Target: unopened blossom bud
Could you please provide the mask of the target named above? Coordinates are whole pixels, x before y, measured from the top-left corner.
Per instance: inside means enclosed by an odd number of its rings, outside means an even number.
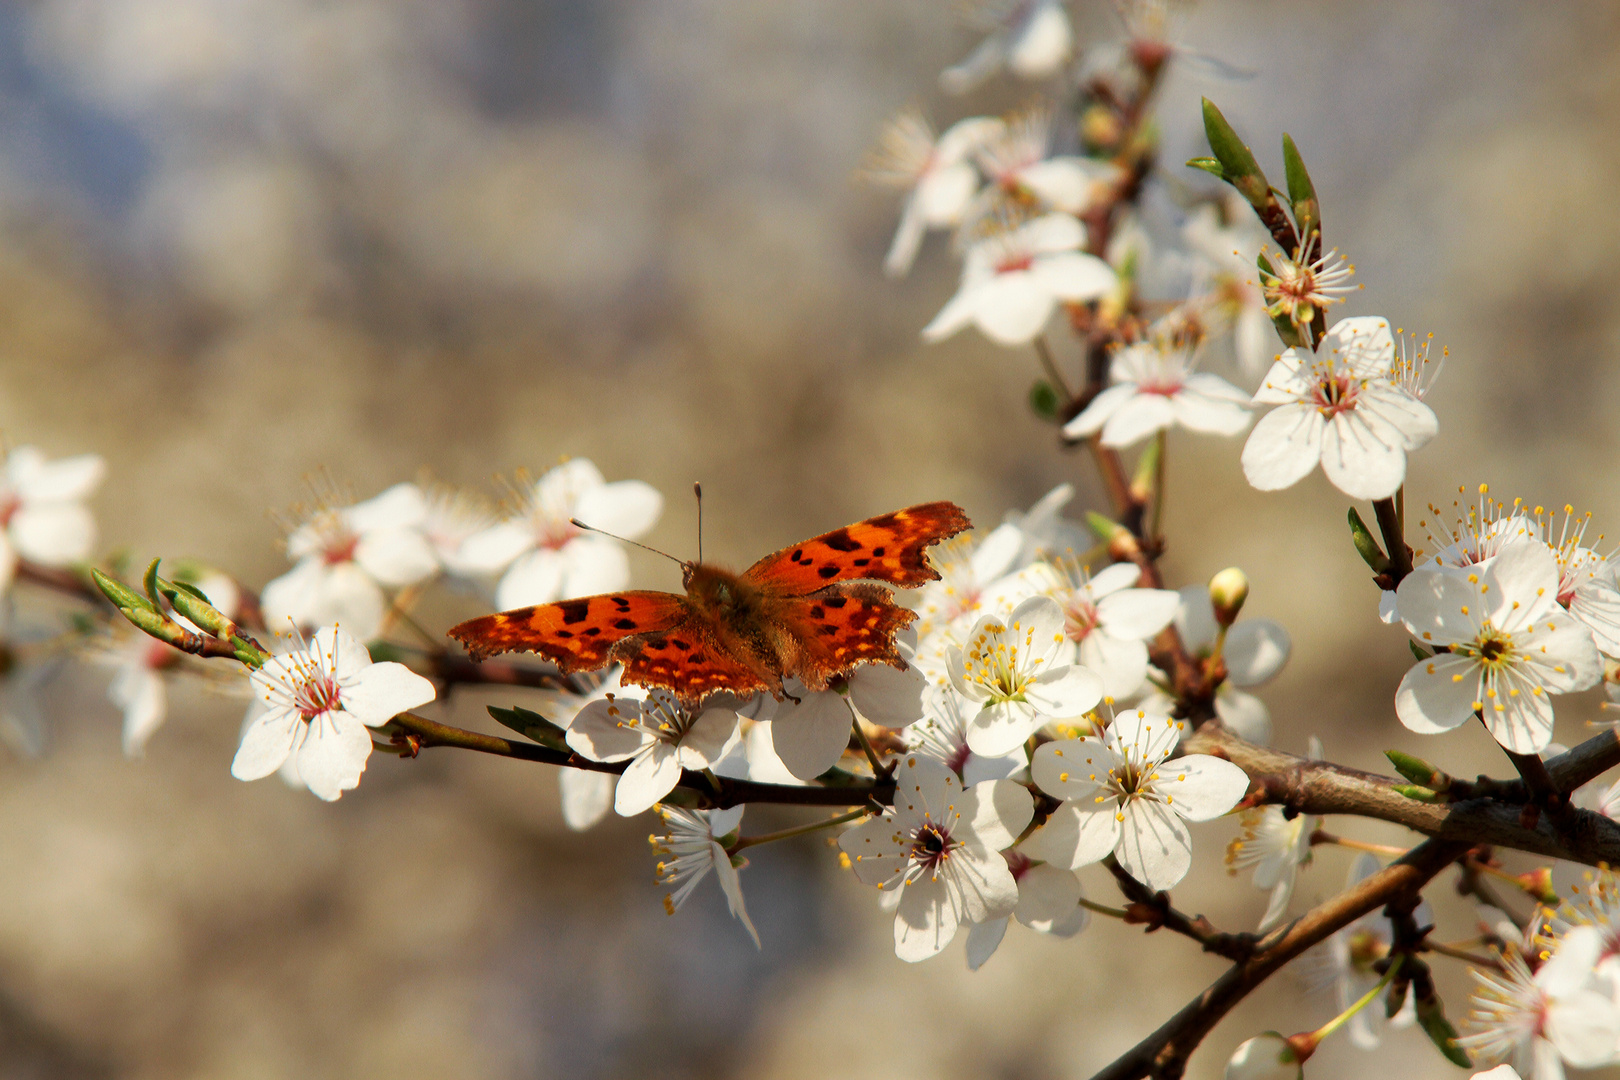
[[[1276,1032],[1266,1032],[1239,1045],[1229,1060],[1224,1073],[1225,1080],[1300,1080],[1303,1076],[1302,1063],[1314,1052],[1316,1041],[1312,1034],[1285,1037]]]
[[[1249,590],[1249,584],[1246,575],[1241,569],[1233,567],[1219,572],[1209,582],[1209,593],[1217,623],[1222,627],[1230,627],[1236,619],[1246,600]]]
[[[1083,143],[1088,147],[1100,149],[1113,149],[1118,145],[1122,134],[1122,129],[1119,119],[1113,110],[1099,104],[1091,107],[1085,111],[1080,120],[1080,132]]]
[[[1561,898],[1552,886],[1551,868],[1544,866],[1518,876],[1517,880],[1521,888],[1530,896],[1543,904],[1555,907],[1561,903]]]

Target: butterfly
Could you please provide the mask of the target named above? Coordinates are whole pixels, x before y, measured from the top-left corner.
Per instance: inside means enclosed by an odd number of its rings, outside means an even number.
[[[972,527],[965,513],[952,502],[932,502],[873,517],[776,551],[739,574],[701,561],[682,562],[685,595],[653,591],[630,591],[572,599],[475,618],[453,627],[448,634],[465,645],[475,661],[507,651],[534,651],[556,664],[565,674],[623,663],[622,682],[666,688],[685,703],[695,703],[710,693],[724,689],[743,697],[761,691],[782,697],[784,677],[796,677],[810,690],[821,690],[862,662],[881,662],[904,670],[907,664],[895,646],[895,634],[917,616],[894,602],[888,589],[874,582],[903,587],[918,586],[941,577],[926,558],[928,547]]]

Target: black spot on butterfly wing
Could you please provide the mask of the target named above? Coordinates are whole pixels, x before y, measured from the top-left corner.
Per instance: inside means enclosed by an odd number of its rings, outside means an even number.
[[[862,550],[864,545],[850,536],[847,528],[833,531],[819,538],[824,543],[835,550],[842,552],[849,552]]]
[[[574,624],[584,621],[588,616],[591,605],[589,598],[584,598],[559,602],[556,606],[562,617],[562,621],[566,624]]]
[[[830,579],[837,576],[840,571],[836,565],[828,564],[819,568],[817,572],[820,577],[824,579]]]

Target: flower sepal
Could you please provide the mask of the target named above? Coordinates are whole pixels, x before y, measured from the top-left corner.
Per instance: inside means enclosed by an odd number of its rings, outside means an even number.
[[[537,713],[519,706],[503,707],[490,705],[485,708],[497,722],[535,742],[552,749],[567,753],[571,751],[566,742],[566,730]]]

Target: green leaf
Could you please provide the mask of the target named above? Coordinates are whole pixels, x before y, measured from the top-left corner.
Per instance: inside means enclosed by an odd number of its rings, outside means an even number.
[[[1417,999],[1416,1010],[1418,1021],[1433,1043],[1448,1060],[1463,1068],[1470,1068],[1473,1062],[1457,1043],[1457,1031],[1445,1016],[1442,1003],[1437,995],[1426,999],[1421,997]]]
[[[1392,563],[1361,518],[1356,508],[1351,507],[1348,512],[1348,519],[1354,544],[1359,554],[1367,565],[1376,573],[1382,574],[1388,571]]]
[[[1273,314],[1267,311],[1280,338],[1288,348],[1308,348],[1300,332],[1300,328],[1284,315]],[[1271,263],[1262,252],[1257,258],[1257,268],[1264,272],[1261,278],[1262,288],[1266,275],[1276,276]]]
[[[208,597],[197,587],[189,583],[182,581],[169,582],[176,590],[182,591],[206,603],[208,602]]]
[[[158,610],[147,598],[131,589],[116,578],[96,568],[91,568],[90,573],[93,581],[110,602],[122,610],[143,609],[155,614]]]
[[[1426,660],[1431,658],[1432,654],[1427,651],[1414,640],[1408,639],[1409,648],[1415,658],[1420,661]]]
[[[1031,387],[1029,398],[1031,408],[1034,413],[1043,419],[1055,421],[1058,417],[1059,394],[1047,380],[1039,379]]]
[[[1086,511],[1086,518],[1087,525],[1099,540],[1105,542],[1112,541],[1120,532],[1125,531],[1122,525],[1110,518],[1096,511]]]
[[[492,717],[504,726],[542,745],[565,752],[569,751],[565,729],[551,722],[541,715],[530,710],[517,706],[506,708],[491,705],[486,708]]]
[[[1397,750],[1386,750],[1385,755],[1401,775],[1413,783],[1433,788],[1439,786],[1438,781],[1443,774],[1428,762]]]
[[[1206,135],[1211,149],[1221,168],[1221,176],[1231,184],[1259,211],[1272,198],[1269,184],[1251,150],[1242,141],[1220,111],[1208,98],[1202,100],[1203,117]]]
[[[1445,796],[1429,788],[1415,785],[1392,785],[1393,791],[1415,801],[1427,803],[1437,803],[1445,800]]]
[[[163,603],[159,600],[158,577],[157,573],[161,558],[154,558],[147,568],[143,580],[144,588],[150,600],[152,609],[161,612]]]
[[[1320,229],[1320,209],[1315,189],[1300,155],[1291,137],[1285,133],[1283,137],[1283,152],[1289,195],[1295,221],[1303,245],[1307,245],[1312,233]]]
[[[1213,157],[1195,157],[1187,161],[1186,165],[1206,172],[1225,181],[1226,175],[1219,160]]]

